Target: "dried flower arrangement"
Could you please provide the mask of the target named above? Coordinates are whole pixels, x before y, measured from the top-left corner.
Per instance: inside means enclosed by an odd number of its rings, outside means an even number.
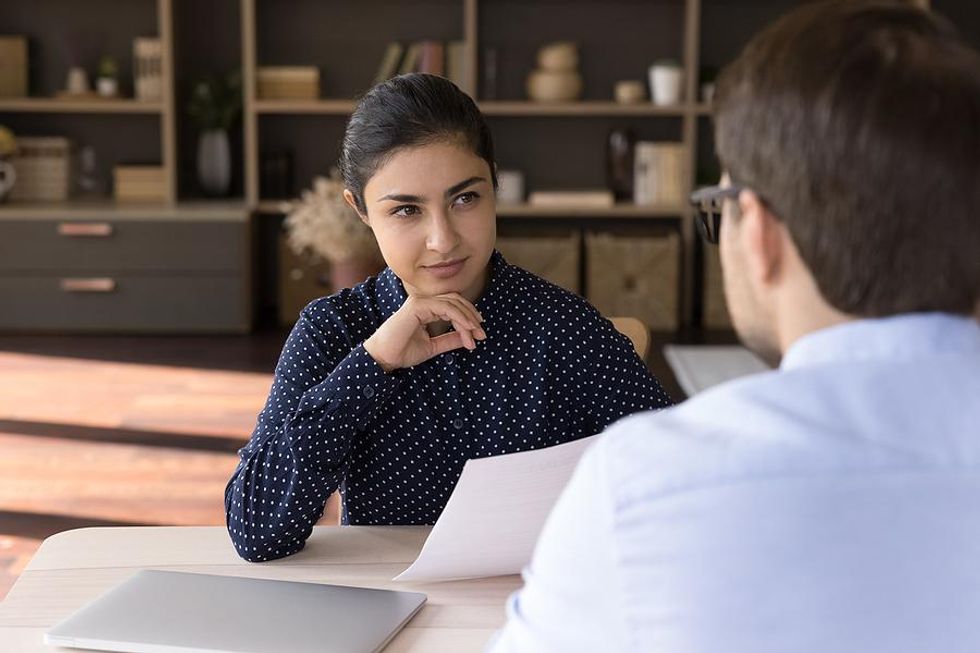
[[[373,233],[361,220],[357,213],[346,202],[343,197],[344,185],[336,171],[331,171],[330,177],[315,177],[312,189],[303,191],[301,199],[291,203],[285,226],[288,232],[288,245],[299,255],[311,255],[335,264],[359,260],[380,263],[381,257]]]

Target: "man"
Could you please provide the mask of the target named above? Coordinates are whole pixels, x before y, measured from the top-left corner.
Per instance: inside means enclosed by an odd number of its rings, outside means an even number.
[[[850,0],[804,5],[759,34],[718,80],[714,119],[718,154],[726,173],[720,186],[695,193],[703,235],[720,241],[726,295],[736,329],[747,346],[781,366],[775,371],[727,383],[670,410],[620,420],[585,456],[550,518],[493,651],[867,652],[980,651],[980,373],[980,141],[980,60],[941,18],[898,2]]]

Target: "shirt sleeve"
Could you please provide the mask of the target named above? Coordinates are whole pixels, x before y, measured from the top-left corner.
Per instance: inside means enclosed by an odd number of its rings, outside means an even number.
[[[333,330],[321,330],[304,311],[288,338],[278,363],[270,394],[249,442],[239,452],[240,462],[225,489],[226,524],[234,546],[241,557],[254,562],[285,557],[301,550],[324,509],[325,501],[337,489],[345,476],[355,439],[400,384],[400,373],[386,374],[360,343],[352,349],[346,333],[333,322]]]
[[[524,587],[511,596],[507,604],[507,622],[490,643],[487,653],[506,653],[552,651],[572,652],[577,651],[590,652],[628,649],[628,638],[613,528],[614,524],[613,502],[606,481],[602,462],[601,442],[586,452],[569,483],[553,509],[539,538],[532,561],[523,573]]]
[[[671,406],[673,402],[660,383],[637,354],[630,340],[616,329],[609,320],[596,313],[596,323],[589,340],[585,345],[585,372],[589,381],[581,387],[590,388],[590,416],[594,433],[598,433],[620,418],[642,411],[663,409]]]

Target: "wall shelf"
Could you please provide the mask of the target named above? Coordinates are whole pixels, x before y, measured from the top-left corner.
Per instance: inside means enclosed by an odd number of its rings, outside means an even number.
[[[116,99],[100,99],[22,98],[0,98],[0,113],[68,113],[123,114],[129,113],[138,114],[160,114],[165,110],[162,102],[146,102],[133,99],[122,98]]]

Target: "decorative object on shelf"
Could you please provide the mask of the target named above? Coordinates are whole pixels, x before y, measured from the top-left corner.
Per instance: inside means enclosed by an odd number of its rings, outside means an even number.
[[[17,141],[18,149],[17,154],[11,160],[17,172],[17,182],[10,191],[10,199],[16,201],[34,201],[61,202],[68,199],[71,186],[71,141],[64,137],[19,137]]]
[[[718,69],[711,67],[703,67],[700,72],[699,79],[699,87],[701,100],[709,105],[713,103],[715,88],[715,83],[718,73]]]
[[[0,36],[0,97],[26,97],[28,93],[28,53],[27,38],[23,36]]]
[[[467,64],[467,44],[463,41],[450,41],[446,47],[446,77],[466,93],[472,95],[474,91],[472,80],[470,78],[469,66]]]
[[[634,202],[639,205],[650,205],[683,206],[685,193],[683,167],[685,150],[683,143],[657,142],[637,142],[634,151]]]
[[[635,137],[631,129],[625,128],[612,129],[607,137],[606,164],[607,183],[616,201],[625,202],[633,199],[634,181],[634,153]]]
[[[314,66],[262,66],[257,69],[257,92],[259,99],[268,100],[317,100],[320,95],[320,70]]]
[[[516,205],[524,202],[525,192],[524,176],[523,172],[516,170],[497,170],[498,187],[496,196],[499,204],[504,205]]]
[[[87,145],[79,149],[76,179],[76,195],[80,197],[87,197],[91,198],[102,197],[106,194],[106,185],[98,171],[97,158],[96,152],[93,146]]]
[[[667,59],[656,62],[649,67],[649,80],[652,101],[659,106],[667,106],[679,104],[682,98],[683,81],[684,77],[681,65],[674,60]]]
[[[88,75],[85,69],[81,67],[75,66],[68,69],[66,81],[66,87],[62,95],[65,96],[85,96],[91,94]]]
[[[103,55],[99,62],[96,83],[96,90],[99,96],[113,98],[119,96],[118,65],[115,59],[108,55]]]
[[[262,153],[260,164],[260,197],[279,199],[294,197],[294,190],[293,155],[291,151]]]
[[[560,102],[577,100],[581,95],[583,84],[581,75],[577,69],[579,58],[576,44],[571,42],[557,42],[546,45],[539,50],[537,58],[538,68],[532,71],[527,79],[526,88],[529,99],[540,102]]]
[[[9,160],[17,151],[17,142],[13,133],[5,127],[0,126],[0,202],[3,202],[16,181],[16,170],[13,165]]]
[[[300,200],[293,202],[284,223],[288,236],[288,244],[297,254],[310,256],[328,261],[331,267],[331,279],[334,292],[355,285],[383,267],[381,256],[373,233],[343,198],[344,185],[335,169],[329,177],[315,177],[312,190],[304,190]]]
[[[134,39],[133,44],[134,70],[134,93],[137,100],[144,101],[158,101],[162,99],[163,93],[163,51],[160,39],[149,37],[141,37]]]
[[[281,232],[278,241],[278,311],[279,325],[290,326],[295,323],[302,309],[313,300],[333,293],[329,263],[321,259],[315,260],[307,254],[298,254],[289,246],[286,233]]]
[[[114,196],[117,201],[124,202],[163,202],[166,198],[166,173],[164,167],[159,165],[117,165],[114,169]]]
[[[603,315],[627,315],[639,318],[654,330],[675,330],[679,323],[680,239],[677,231],[666,231],[658,235],[630,230],[621,232],[591,232],[586,235],[587,298]]]
[[[531,206],[539,207],[578,208],[591,208],[600,209],[614,206],[614,198],[613,193],[607,190],[600,190],[569,190],[535,191],[530,194],[528,202]]]
[[[646,91],[643,82],[639,80],[623,80],[616,82],[614,89],[614,98],[617,103],[624,104],[638,104],[643,102],[646,98]]]
[[[64,89],[57,94],[61,97],[74,98],[89,96],[94,96],[90,82],[88,70],[95,62],[98,51],[98,45],[99,35],[93,32],[79,29],[68,29],[60,41],[67,66]]]
[[[234,71],[224,75],[212,75],[195,82],[188,107],[188,112],[199,131],[197,158],[197,174],[200,187],[208,196],[217,197],[228,195],[231,179],[231,158],[228,132],[240,114],[242,103],[242,86],[240,72]]]
[[[497,48],[491,47],[484,47],[481,58],[481,79],[482,83],[481,94],[481,98],[485,100],[496,100],[498,93],[498,64],[499,54]]]

